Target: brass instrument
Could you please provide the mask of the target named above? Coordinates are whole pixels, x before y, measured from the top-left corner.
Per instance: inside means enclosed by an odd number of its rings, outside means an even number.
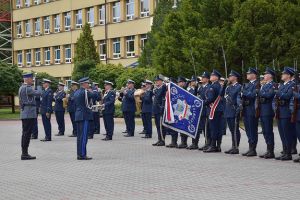
[[[136,105],[136,108],[137,112],[141,112],[142,105],[142,101],[141,99],[144,94],[145,94],[145,90],[141,89],[137,89],[134,93],[134,97]]]

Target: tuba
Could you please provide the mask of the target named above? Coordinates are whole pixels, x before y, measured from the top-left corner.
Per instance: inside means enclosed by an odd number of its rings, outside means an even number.
[[[145,94],[145,90],[141,89],[137,89],[134,93],[134,97],[136,105],[136,108],[137,112],[141,112],[142,106],[142,102],[141,97]]]

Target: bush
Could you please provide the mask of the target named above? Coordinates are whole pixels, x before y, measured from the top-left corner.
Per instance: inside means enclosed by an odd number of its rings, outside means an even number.
[[[95,61],[91,60],[82,60],[84,61],[80,61],[76,62],[72,75],[72,79],[76,81],[84,77],[89,76],[89,72],[95,69],[96,63]]]

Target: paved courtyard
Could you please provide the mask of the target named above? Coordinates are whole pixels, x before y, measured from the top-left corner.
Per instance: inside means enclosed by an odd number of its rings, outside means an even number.
[[[30,147],[31,154],[37,156],[37,161],[20,161],[20,149],[21,121],[0,121],[0,199],[11,200],[42,200],[46,199],[57,200],[76,200],[109,199],[114,200],[173,199],[227,200],[236,199],[272,199],[293,200],[300,199],[300,164],[255,158],[245,158],[240,155],[236,156],[225,155],[224,153],[212,154],[207,154],[197,151],[170,149],[163,147],[152,147],[151,145],[157,138],[146,140],[137,135],[133,138],[124,138],[121,133],[124,129],[124,123],[117,123],[115,129],[115,136],[113,141],[108,142],[100,141],[103,135],[97,136],[88,142],[88,154],[94,158],[90,161],[76,161],[76,147],[75,138],[53,136],[53,142],[43,143],[38,140],[32,141]],[[231,147],[229,133],[224,137],[223,150]],[[260,134],[258,152],[263,153],[265,149],[263,138]],[[241,151],[245,151],[247,147],[245,133],[242,132],[242,138]],[[276,131],[276,155],[280,150],[280,143],[277,130]],[[71,123],[66,118],[66,135],[70,134]],[[53,117],[53,134],[57,132],[57,125]],[[141,131],[142,127],[138,124],[135,132]],[[45,135],[40,128],[40,138]],[[101,120],[101,133],[104,133],[103,128]],[[41,120],[38,127],[42,128]],[[171,141],[169,136],[167,142]],[[203,137],[200,142],[203,144]]]

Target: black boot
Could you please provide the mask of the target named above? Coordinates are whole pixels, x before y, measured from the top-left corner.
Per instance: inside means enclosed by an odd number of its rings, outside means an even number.
[[[195,150],[199,148],[198,145],[198,143],[197,145],[194,141],[189,147],[186,148],[190,150]]]
[[[251,147],[251,148],[247,155],[245,156],[250,157],[257,156],[256,148],[256,144],[252,144]]]
[[[274,149],[274,145],[267,145],[267,152],[264,156],[265,159],[271,159],[275,158]]]
[[[222,138],[221,138],[217,140],[217,152],[221,152],[221,148]]]
[[[231,154],[239,154],[239,150],[238,147],[234,147],[230,153]]]
[[[203,152],[208,153],[218,152],[218,149],[216,145],[216,141],[214,140],[212,140],[211,144],[207,150],[203,150]]]
[[[230,154],[234,147],[232,146],[230,149],[224,152],[226,154]]]
[[[296,155],[298,153],[296,148],[292,148],[291,153],[292,155]]]
[[[284,157],[286,154],[286,148],[287,147],[283,146],[283,149],[280,156],[274,158],[277,160],[281,160],[283,156]]]
[[[198,149],[201,151],[203,151],[208,149],[211,143],[211,140],[209,139],[207,139],[206,144]]]
[[[250,152],[251,146],[251,144],[249,142],[249,147],[248,151],[242,154],[242,156],[248,156],[246,155]]]
[[[177,148],[178,144],[177,146],[177,143],[172,142],[169,144],[165,146],[168,148]]]
[[[292,158],[291,149],[287,148],[286,153],[281,159],[283,161],[287,161],[292,160]]]
[[[29,160],[36,159],[36,157],[34,156],[29,155],[28,153],[28,149],[24,149],[26,148],[22,149],[21,161],[22,160]]]
[[[299,157],[293,160],[295,163],[300,163],[300,154]]]

